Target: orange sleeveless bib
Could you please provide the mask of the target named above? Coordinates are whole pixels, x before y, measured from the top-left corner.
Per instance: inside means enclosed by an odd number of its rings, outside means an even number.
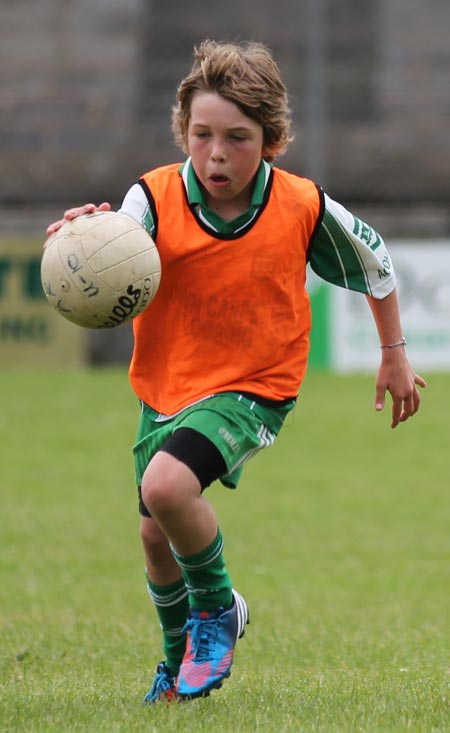
[[[309,300],[305,287],[307,249],[320,213],[320,196],[315,183],[273,168],[273,182],[267,204],[248,230],[240,235],[213,235],[205,230],[190,210],[177,164],[157,169],[142,177],[153,199],[158,223],[156,241],[162,264],[161,284],[154,301],[133,323],[135,343],[130,369],[131,384],[138,397],[159,412],[169,415],[208,395],[225,391],[248,391],[272,401],[296,396],[306,370],[311,322]]]

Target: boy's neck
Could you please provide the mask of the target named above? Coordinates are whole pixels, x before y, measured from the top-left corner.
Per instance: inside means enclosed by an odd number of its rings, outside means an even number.
[[[208,208],[223,219],[224,221],[229,222],[246,213],[251,205],[252,195],[255,179],[253,179],[239,195],[230,199],[219,199],[209,196],[206,190],[204,190],[206,201]]]
[[[227,222],[230,222],[246,212],[250,206],[250,199],[248,198],[244,201],[238,201],[234,200],[228,201],[209,200],[207,197],[207,207],[222,219]]]

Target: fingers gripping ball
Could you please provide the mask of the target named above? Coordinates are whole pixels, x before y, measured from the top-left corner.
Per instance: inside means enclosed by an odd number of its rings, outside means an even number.
[[[158,251],[152,239],[140,224],[127,215],[115,212],[97,212],[93,214],[81,216],[67,223],[47,240],[41,263],[41,281],[46,297],[56,311],[70,321],[82,327],[94,329],[113,328],[131,320],[140,313],[151,303],[158,289],[161,275],[161,265]]]

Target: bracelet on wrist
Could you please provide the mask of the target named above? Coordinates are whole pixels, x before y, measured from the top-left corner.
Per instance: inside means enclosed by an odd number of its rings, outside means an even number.
[[[391,344],[381,345],[379,347],[383,350],[389,350],[396,347],[401,346],[406,346],[407,344],[405,337],[402,337],[402,339],[398,341]]]

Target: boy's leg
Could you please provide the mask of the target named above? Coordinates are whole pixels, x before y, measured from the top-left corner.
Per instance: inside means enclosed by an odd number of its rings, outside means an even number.
[[[226,465],[218,450],[209,442],[194,446],[195,466],[192,472],[184,465],[183,460],[172,459],[181,470],[181,477],[176,476],[159,461],[158,448],[173,442],[172,425],[153,420],[151,415],[144,411],[141,418],[135,450],[136,466],[136,477],[139,487],[139,509],[142,517],[141,532],[146,560],[149,593],[155,605],[163,630],[163,643],[167,661],[159,665],[153,686],[146,698],[147,703],[171,696],[158,694],[173,683],[185,649],[186,634],[184,627],[189,613],[187,592],[180,566],[175,560],[167,538],[173,540],[163,522],[170,523],[178,489],[182,496],[191,497],[191,485],[196,497],[200,497],[202,490],[226,470]],[[192,568],[194,576],[189,583],[192,601],[199,580],[209,589],[213,597],[212,606],[216,606],[223,602],[229,605],[231,598],[231,585],[221,555],[221,548],[214,547],[212,559],[208,550],[209,537],[205,539],[191,526],[187,535],[188,539],[195,538],[196,544],[188,546],[184,543],[175,545],[181,550],[180,559],[198,549],[202,555],[200,569]],[[208,518],[212,520],[212,529],[210,533],[214,543],[217,533],[217,525],[214,513],[202,497],[199,501],[200,509],[194,508],[194,520],[202,516],[202,508],[206,508],[206,520],[202,523],[208,525]],[[192,456],[192,446],[188,436],[194,431],[178,430],[177,445],[182,435],[182,449]],[[164,491],[164,485],[171,487],[168,493],[172,495],[170,502]],[[211,564],[219,569],[211,568],[212,579],[208,575]],[[160,455],[170,459],[166,452]],[[202,601],[210,604],[205,596]],[[180,625],[184,632],[179,634]],[[152,495],[149,503],[149,489]]]
[[[213,510],[202,496],[202,490],[219,477],[226,486],[235,487],[243,465],[256,451],[273,443],[274,433],[266,428],[254,411],[255,403],[240,396],[223,395],[208,400],[182,413],[174,420],[163,421],[149,408],[144,409],[135,450],[137,482],[142,484],[141,514],[147,505],[170,545],[174,557],[180,566],[189,595],[191,610],[186,629],[189,641],[188,660],[185,656],[178,682],[180,695],[187,697],[201,695],[218,686],[222,678],[228,676],[236,639],[241,636],[248,619],[248,610],[244,600],[235,592],[231,593],[231,583],[223,560],[222,541]],[[210,630],[214,638],[215,650],[211,666],[222,671],[199,685],[189,683],[199,675],[196,666],[196,639],[211,639]],[[267,420],[276,433],[282,423],[283,414],[275,420]],[[215,628],[227,629],[218,642]],[[158,599],[162,585],[151,596]],[[205,649],[201,649],[197,659],[204,658]],[[160,579],[169,577],[164,570]],[[162,562],[158,552],[158,563]]]
[[[165,451],[159,451],[149,463],[142,480],[142,496],[144,503],[170,544],[170,548],[173,554],[172,561],[176,560],[190,594],[190,606],[206,610],[229,606],[232,600],[231,583],[223,557],[223,541],[218,528],[216,516],[212,507],[202,494],[202,487],[198,478],[186,464]]]
[[[179,567],[174,558],[167,540],[152,517],[141,516],[141,537],[144,550],[148,591],[156,609],[163,633],[163,647],[166,659],[166,666],[172,677],[176,677],[185,651],[186,641],[186,634],[183,629],[189,612],[188,593]]]
[[[212,507],[202,495],[202,486],[196,475],[186,464],[163,449],[152,458],[142,478],[142,497],[145,505],[169,541],[174,557],[181,568],[184,580],[190,595],[190,617],[186,626],[188,633],[188,648],[181,667],[178,691],[181,697],[192,697],[209,694],[210,689],[219,687],[223,679],[229,676],[236,640],[243,632],[243,626],[248,620],[248,612],[244,602],[238,607],[223,557],[223,542]]]
[[[178,554],[188,556],[203,551],[217,536],[217,522],[213,508],[203,496],[200,481],[188,465],[165,451],[159,451],[150,461],[143,475],[141,490],[144,504],[170,543],[171,548]]]

